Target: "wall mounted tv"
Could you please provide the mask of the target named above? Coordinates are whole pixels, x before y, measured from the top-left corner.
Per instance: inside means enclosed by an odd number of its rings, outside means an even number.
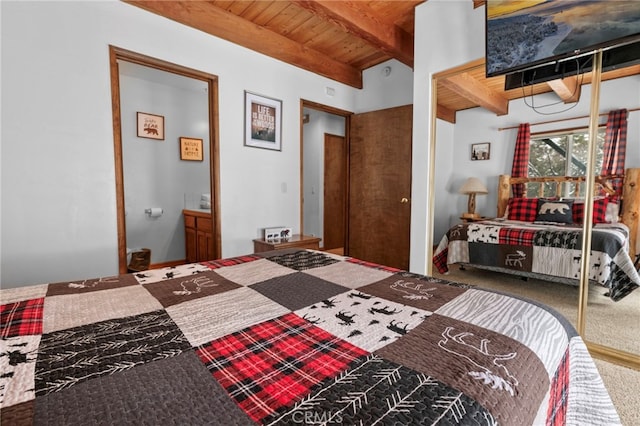
[[[508,74],[505,76],[504,89],[509,90],[517,88],[524,87],[548,81],[590,72],[593,68],[593,55],[585,55],[553,63],[542,65],[532,68]],[[605,72],[626,67],[640,64],[640,39],[639,41],[623,44],[604,50],[602,57],[602,72]]]
[[[525,1],[487,0],[486,7],[486,77],[509,74],[547,64],[555,63],[589,53],[601,48],[609,48],[634,41],[640,40],[640,0],[530,0]]]

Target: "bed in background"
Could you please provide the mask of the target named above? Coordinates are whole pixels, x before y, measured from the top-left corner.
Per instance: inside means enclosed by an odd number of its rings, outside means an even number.
[[[2,290],[0,381],[0,413],[3,424],[251,424],[519,424],[619,424],[619,419],[583,341],[570,324],[550,308],[523,299],[322,252],[290,249],[105,278],[73,281]]]
[[[513,178],[502,175],[499,181],[497,218],[478,222],[459,224],[451,228],[443,237],[434,253],[433,262],[440,273],[446,273],[450,264],[458,264],[573,285],[579,285],[584,204],[579,197],[584,177]],[[640,216],[640,169],[627,169],[625,176],[596,177],[598,195],[594,202],[589,277],[590,281],[607,288],[607,295],[614,301],[620,300],[640,286],[640,276],[634,264]],[[510,197],[512,184],[538,185],[540,196],[533,198],[514,198]],[[552,197],[543,197],[545,185],[554,184],[554,193]],[[622,185],[615,185],[615,181],[622,181]],[[621,187],[617,192],[613,187]]]

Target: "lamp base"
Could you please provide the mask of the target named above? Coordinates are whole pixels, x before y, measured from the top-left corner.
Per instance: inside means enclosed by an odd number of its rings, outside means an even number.
[[[479,218],[480,216],[479,214],[475,213],[463,213],[462,216],[462,218],[467,219],[472,219]]]

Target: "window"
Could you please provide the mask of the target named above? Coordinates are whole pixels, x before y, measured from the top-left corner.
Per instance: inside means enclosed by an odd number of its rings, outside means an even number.
[[[530,141],[528,177],[554,176],[585,176],[589,137],[587,128],[565,132],[532,135]],[[598,174],[602,167],[603,151],[605,136],[605,126],[598,128],[596,147],[595,170]],[[539,195],[539,189],[534,185],[528,185],[527,197],[535,197]],[[544,196],[555,196],[555,189],[553,184],[545,184]],[[574,190],[568,184],[565,189],[567,197]]]

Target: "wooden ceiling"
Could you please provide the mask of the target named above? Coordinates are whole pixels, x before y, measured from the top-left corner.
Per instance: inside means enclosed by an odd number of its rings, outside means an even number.
[[[362,73],[365,69],[393,58],[413,68],[414,52],[414,8],[425,0],[257,0],[162,1],[152,0],[124,0],[125,2],[290,64],[357,88],[362,88]],[[483,107],[499,115],[507,114],[509,100],[554,91],[564,102],[573,102],[580,97],[580,84],[590,84],[590,74],[539,84],[522,89],[504,90],[504,76],[485,78],[484,58],[438,74],[438,103],[437,114],[439,118],[454,123],[456,111],[478,107]],[[603,73],[602,80],[640,74],[640,65]],[[468,6],[475,8],[485,5],[485,0],[473,0]]]
[[[124,0],[125,2],[285,62],[357,88],[362,88],[362,70],[393,58],[413,68],[414,7],[426,0],[372,0],[342,1],[320,0],[244,0],[232,1],[224,0],[192,1]]]

